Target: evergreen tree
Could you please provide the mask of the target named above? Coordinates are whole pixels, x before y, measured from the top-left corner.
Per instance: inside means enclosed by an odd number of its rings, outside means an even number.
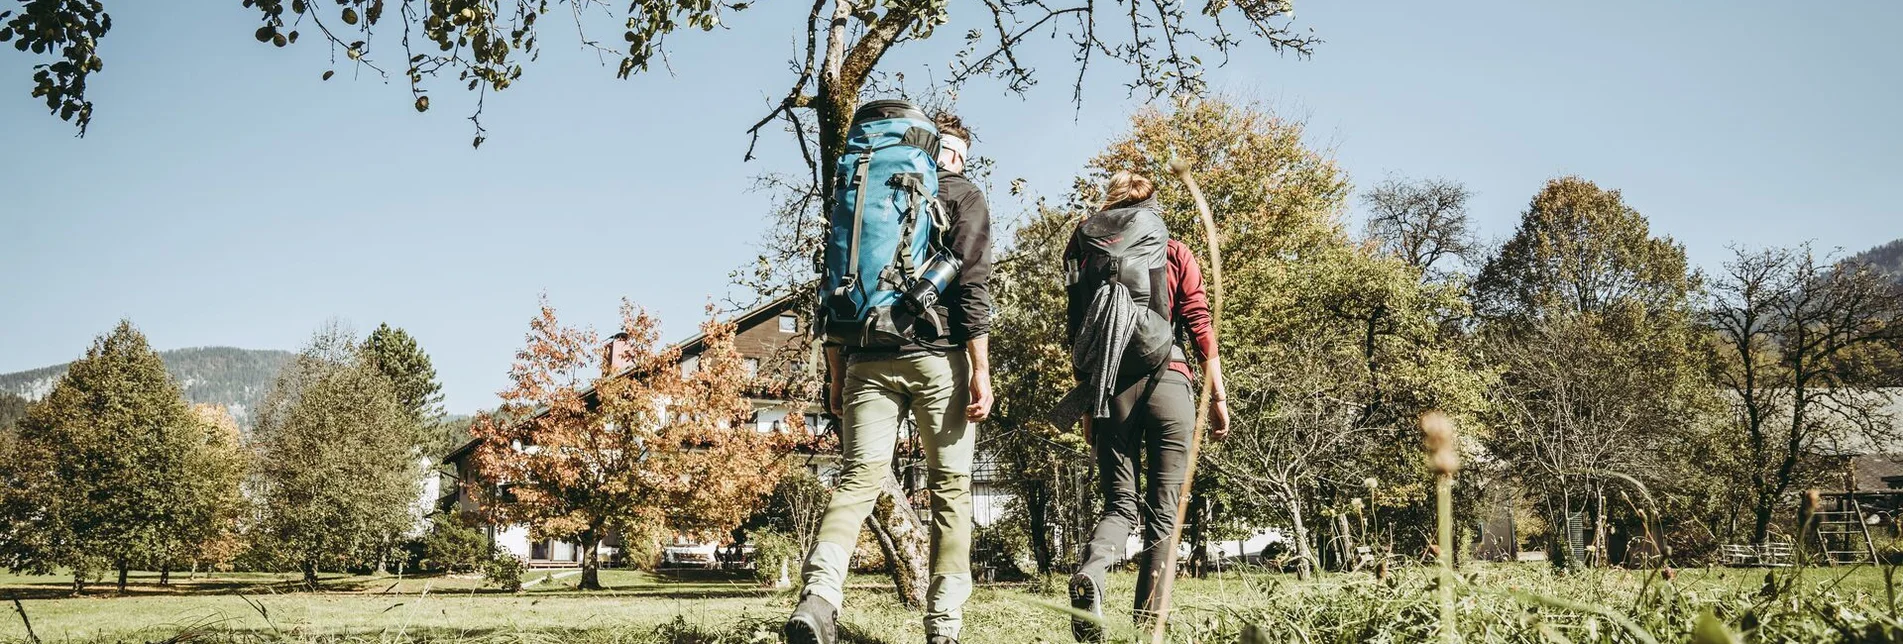
[[[28,400],[9,393],[0,393],[0,432],[10,431],[17,422],[25,417],[28,404]]]
[[[255,538],[282,562],[299,570],[306,584],[316,588],[318,571],[372,565],[388,553],[389,536],[412,527],[411,503],[415,500],[422,473],[414,461],[415,418],[402,404],[390,380],[371,363],[348,333],[334,326],[319,331],[310,343],[281,374],[259,415],[257,476],[264,514]]]
[[[0,462],[0,478],[10,482],[2,506],[8,530],[0,530],[0,557],[11,570],[45,573],[57,567],[72,570],[76,593],[97,571],[117,569],[120,589],[124,589],[127,571],[164,550],[181,518],[177,497],[186,476],[193,423],[178,388],[143,335],[128,321],[122,321],[110,334],[97,338],[84,357],[74,363],[46,399],[31,406],[19,426],[8,458]]]
[[[362,357],[379,372],[391,381],[391,386],[399,404],[409,414],[416,425],[421,428],[431,427],[443,418],[441,387],[431,360],[411,335],[404,330],[384,323],[369,334],[362,344]],[[432,437],[419,437],[419,441],[432,443]]]

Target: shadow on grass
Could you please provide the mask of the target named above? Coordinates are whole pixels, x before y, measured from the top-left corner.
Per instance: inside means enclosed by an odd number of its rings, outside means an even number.
[[[754,618],[718,625],[695,624],[678,615],[674,620],[656,626],[530,629],[494,627],[474,628],[433,627],[370,630],[338,633],[307,633],[295,628],[229,628],[213,623],[197,626],[157,628],[98,641],[125,642],[126,635],[155,644],[175,644],[189,642],[221,644],[569,644],[755,644],[780,641],[778,619]],[[840,644],[896,644],[860,631],[849,624],[841,624]],[[85,640],[74,640],[67,644],[86,644]]]
[[[231,595],[235,594],[262,595],[305,593],[311,590],[299,579],[240,579],[175,580],[169,585],[160,586],[154,581],[142,580],[129,584],[123,592],[111,581],[89,583],[83,592],[74,594],[70,580],[56,580],[21,582],[0,585],[0,599],[15,598],[26,600],[61,599],[80,597],[179,597]],[[393,584],[427,580],[441,575],[407,576],[401,580],[394,578],[370,578],[336,577],[318,580],[318,593],[362,593],[390,588]]]

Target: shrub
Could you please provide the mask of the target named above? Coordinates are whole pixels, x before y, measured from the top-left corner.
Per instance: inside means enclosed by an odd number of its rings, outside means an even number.
[[[669,534],[651,525],[629,527],[618,534],[621,543],[609,559],[610,566],[634,570],[653,571],[661,564],[665,547],[670,538]]]
[[[419,567],[428,570],[455,572],[467,572],[476,570],[492,557],[487,537],[464,515],[438,514],[433,517],[431,529],[422,539]]]
[[[746,523],[745,527],[750,530],[766,528],[788,535],[803,545],[810,545],[830,499],[830,492],[815,476],[801,469],[783,477],[766,500],[763,508]]]
[[[1029,561],[1029,540],[1020,523],[1012,521],[1000,521],[990,525],[981,525],[974,528],[972,539],[972,563],[976,566],[988,567],[994,571],[1000,580],[1021,580],[1027,577],[1024,571],[1025,564]]]
[[[526,562],[512,553],[497,547],[484,567],[484,578],[487,583],[494,585],[506,592],[519,592],[522,588],[524,575],[527,568]]]
[[[801,547],[792,536],[776,530],[766,529],[749,533],[747,543],[754,549],[750,559],[754,566],[753,574],[755,579],[763,585],[770,585],[776,582],[784,565],[790,577],[798,575],[803,553]]]

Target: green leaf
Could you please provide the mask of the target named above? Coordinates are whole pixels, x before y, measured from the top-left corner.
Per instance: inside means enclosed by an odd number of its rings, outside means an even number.
[[[1692,643],[1697,644],[1742,644],[1742,638],[1732,631],[1708,609],[1699,616],[1692,632]]]

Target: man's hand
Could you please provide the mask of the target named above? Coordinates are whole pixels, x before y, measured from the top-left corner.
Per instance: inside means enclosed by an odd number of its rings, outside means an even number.
[[[829,345],[824,348],[828,382],[830,386],[828,390],[827,411],[837,418],[843,419],[843,396],[846,378],[843,351],[839,346]]]
[[[1230,414],[1225,400],[1217,400],[1212,403],[1210,422],[1211,434],[1214,439],[1220,441],[1227,438],[1230,428]]]
[[[1082,434],[1086,444],[1094,446],[1093,440],[1092,425],[1093,418],[1089,415],[1085,415],[1081,423]]]
[[[969,403],[966,409],[967,420],[971,422],[981,422],[989,417],[994,401],[991,384],[988,354],[988,337],[980,336],[967,340],[966,351],[970,374],[968,386],[968,397]]]
[[[974,371],[971,375],[969,385],[969,395],[970,403],[966,409],[967,420],[971,422],[982,422],[988,418],[995,400],[993,395],[990,374],[986,371]]]

